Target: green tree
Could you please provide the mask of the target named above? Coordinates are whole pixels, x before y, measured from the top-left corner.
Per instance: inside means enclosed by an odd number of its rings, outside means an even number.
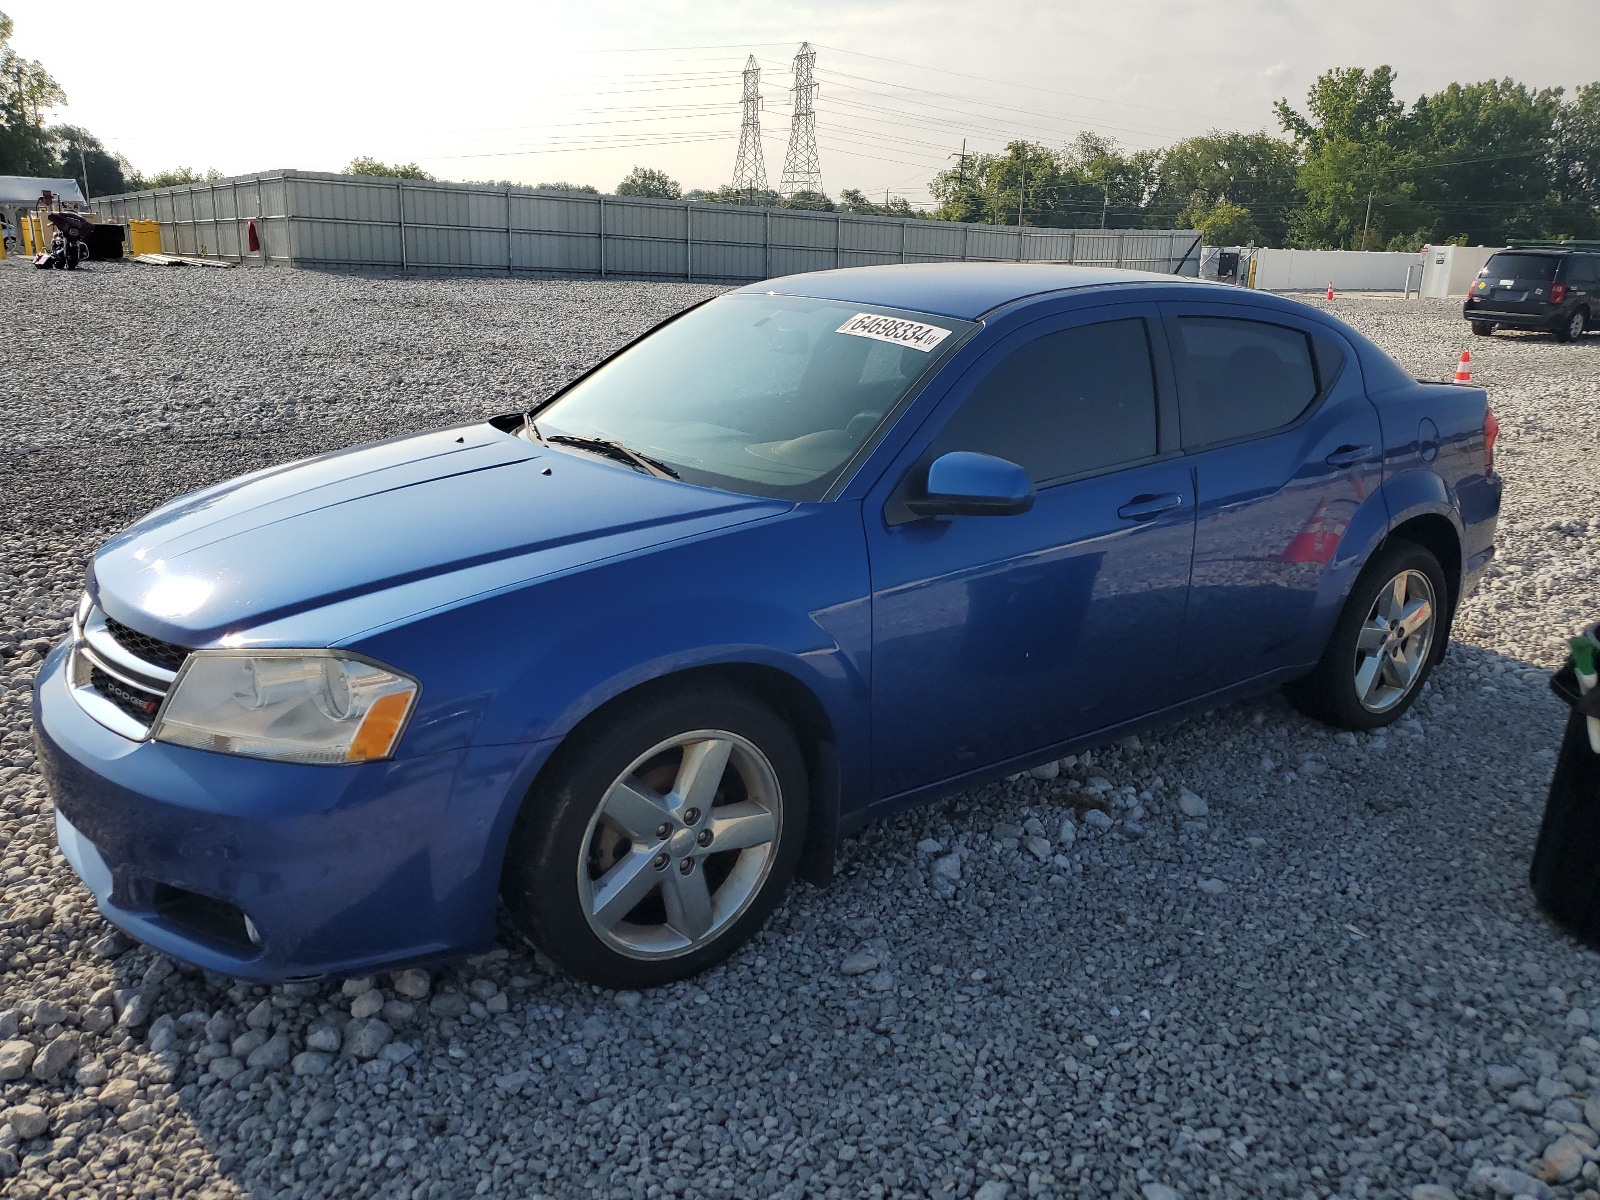
[[[223,178],[222,172],[214,168],[201,172],[182,166],[156,172],[148,176],[125,166],[124,170],[130,190],[150,190],[204,182]]]
[[[683,195],[680,184],[663,171],[635,166],[615,189],[615,195],[651,198],[678,199]]]
[[[858,215],[875,215],[901,217],[915,217],[921,215],[914,209],[906,198],[899,196],[889,198],[883,203],[874,202],[865,196],[860,190],[847,188],[841,191],[838,202],[838,207],[840,211]]]
[[[778,206],[782,208],[822,211],[836,211],[836,205],[824,192],[813,190],[802,189],[778,200]]]
[[[415,163],[389,165],[369,156],[358,156],[352,160],[345,170],[346,174],[432,181],[436,178]]]
[[[940,219],[1053,227],[1143,226],[1146,207],[1155,185],[1158,157],[1151,151],[1125,155],[1113,140],[1087,131],[1067,147],[1057,149],[1040,143],[1021,140],[1010,142],[1002,155],[970,154],[964,161],[937,174],[928,187],[940,204],[934,215]]]
[[[1249,133],[1216,131],[1179,141],[1161,152],[1157,172],[1157,182],[1144,218],[1149,227],[1196,227],[1194,213],[1209,213],[1226,204],[1246,209],[1258,244],[1283,246],[1291,213],[1302,202],[1297,180],[1298,161],[1292,144],[1263,132]],[[1237,241],[1210,244],[1243,244]]]
[[[47,110],[67,104],[64,92],[39,62],[20,57],[9,44],[14,26],[10,17],[0,11],[0,174],[55,176],[58,158],[43,125],[43,115]]]
[[[1600,82],[1578,87],[1570,101],[1563,104],[1555,119],[1552,140],[1550,169],[1554,185],[1555,198],[1554,211],[1549,214],[1550,232],[1582,237],[1600,237]]]
[[[55,175],[77,179],[87,190],[86,194],[91,197],[119,194],[129,189],[121,159],[106,150],[102,143],[85,129],[69,125],[56,125],[46,131],[56,156]]]
[[[598,188],[588,184],[576,184],[564,182],[540,183],[536,185],[537,189],[563,191],[598,195]]]
[[[1200,231],[1206,244],[1216,246],[1238,246],[1260,242],[1261,234],[1248,208],[1223,200],[1208,209],[1202,208],[1187,209],[1176,218],[1178,226]]]
[[[694,189],[684,194],[685,199],[708,203],[719,203],[766,207],[777,207],[780,203],[780,198],[777,192],[769,188],[764,190],[735,189],[730,185],[724,185],[715,189]]]
[[[1408,118],[1409,149],[1417,165],[1409,177],[1410,195],[1418,209],[1428,214],[1437,241],[1460,236],[1468,244],[1498,245],[1513,237],[1536,237],[1549,230],[1560,200],[1550,161],[1557,122],[1562,110],[1560,89],[1532,90],[1509,79],[1462,85],[1453,83],[1438,93],[1417,99]]]
[[[1410,227],[1416,207],[1408,174],[1418,165],[1410,148],[1411,130],[1404,104],[1393,96],[1394,71],[1385,64],[1369,72],[1362,68],[1335,69],[1320,75],[1309,91],[1306,116],[1281,99],[1274,107],[1281,125],[1296,143],[1303,161],[1297,177],[1305,200],[1291,216],[1288,233],[1291,243],[1311,247],[1365,248],[1381,239],[1382,219],[1375,228],[1369,219],[1373,209]]]

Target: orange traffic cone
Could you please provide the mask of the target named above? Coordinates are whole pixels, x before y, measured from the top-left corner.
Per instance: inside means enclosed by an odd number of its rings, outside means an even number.
[[[1326,294],[1326,300],[1331,301],[1335,299],[1333,282],[1330,279]]]
[[[1471,368],[1470,370],[1471,357],[1469,351],[1463,351],[1460,356],[1457,369],[1454,376],[1454,383],[1471,383]]]

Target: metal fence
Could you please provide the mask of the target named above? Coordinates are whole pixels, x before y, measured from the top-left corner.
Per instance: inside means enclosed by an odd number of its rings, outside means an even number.
[[[163,253],[224,258],[245,264],[457,274],[478,272],[530,276],[579,276],[742,282],[832,267],[944,261],[1034,261],[1071,262],[1189,275],[1198,273],[1200,235],[1190,230],[1050,230],[741,206],[282,170],[96,199],[92,205],[109,220],[154,219],[160,223]]]

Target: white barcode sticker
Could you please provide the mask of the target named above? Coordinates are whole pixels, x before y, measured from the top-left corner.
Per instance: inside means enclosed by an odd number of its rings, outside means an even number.
[[[869,338],[909,347],[924,352],[930,351],[949,335],[950,330],[929,324],[876,314],[856,313],[837,329],[838,333]]]

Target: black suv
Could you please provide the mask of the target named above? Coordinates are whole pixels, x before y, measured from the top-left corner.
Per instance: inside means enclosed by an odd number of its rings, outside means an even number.
[[[1600,245],[1592,249],[1587,245],[1579,249],[1560,246],[1518,247],[1495,253],[1478,275],[1462,308],[1474,334],[1487,337],[1500,327],[1551,331],[1561,341],[1577,340],[1587,329],[1600,327]]]

